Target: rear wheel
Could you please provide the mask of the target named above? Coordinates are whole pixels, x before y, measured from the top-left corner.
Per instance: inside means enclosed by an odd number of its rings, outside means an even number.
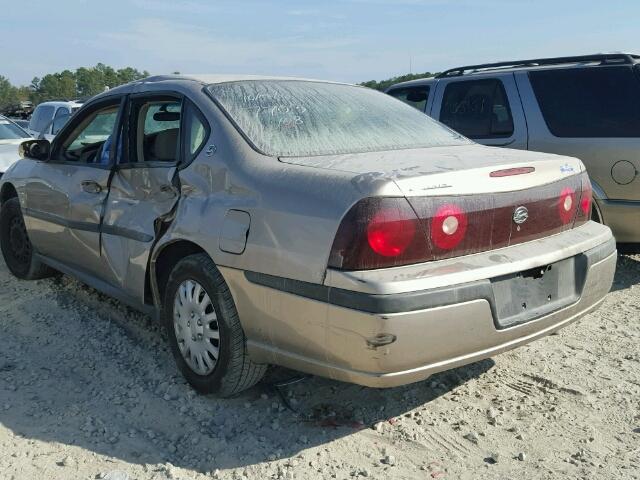
[[[0,212],[0,245],[5,262],[12,274],[21,279],[28,280],[40,279],[54,275],[55,271],[51,269],[36,258],[33,247],[29,239],[18,198],[11,198],[3,203]]]
[[[252,386],[260,380],[266,371],[266,365],[256,364],[249,358],[246,346],[246,338],[240,323],[233,299],[224,279],[211,259],[205,254],[193,254],[179,261],[170,274],[165,291],[162,315],[172,351],[179,368],[190,384],[200,393],[213,393],[224,397],[233,395]]]

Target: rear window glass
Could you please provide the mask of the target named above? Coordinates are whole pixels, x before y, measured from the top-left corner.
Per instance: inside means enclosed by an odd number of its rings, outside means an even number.
[[[52,120],[54,112],[55,107],[47,105],[45,106],[37,107],[29,124],[29,128],[37,132],[42,132],[49,122]]]
[[[10,121],[0,117],[0,141],[5,140],[12,140],[29,137],[27,136],[29,135],[18,126]]]
[[[430,89],[429,86],[424,85],[424,86],[409,87],[403,88],[398,88],[388,91],[388,94],[414,107],[423,112],[425,111],[427,101]]]
[[[594,67],[595,68],[560,69],[530,72],[529,76],[535,94],[548,127],[553,135],[559,137],[640,137],[640,85],[637,73],[630,67]]]
[[[480,139],[509,137],[514,133],[513,121],[505,90],[501,80],[495,79],[485,79],[454,82],[448,84],[445,89],[440,114],[440,121],[466,136],[473,139]]]
[[[254,80],[215,84],[208,87],[210,94],[217,101],[257,150],[271,156],[310,156],[390,150],[462,144],[468,141],[425,115],[385,94],[367,88],[328,83],[288,80]]]

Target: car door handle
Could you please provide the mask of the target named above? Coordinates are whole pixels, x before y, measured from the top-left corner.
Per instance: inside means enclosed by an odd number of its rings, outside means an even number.
[[[81,187],[84,192],[92,194],[97,194],[102,192],[102,186],[98,183],[94,181],[88,180],[89,181],[84,181],[81,183]]]

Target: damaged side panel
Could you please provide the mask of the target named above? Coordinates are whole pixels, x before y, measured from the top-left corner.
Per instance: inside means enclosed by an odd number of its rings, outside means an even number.
[[[374,195],[379,188],[393,188],[393,194],[401,195],[393,181],[386,180],[382,187],[378,185],[366,186],[364,193],[352,184],[354,173],[343,173],[284,164],[273,158],[259,156],[223,121],[207,111],[212,132],[203,150],[191,164],[178,172],[182,193],[173,213],[174,218],[154,248],[150,264],[153,279],[156,260],[166,246],[179,241],[187,241],[202,248],[215,262],[231,290],[250,349],[256,361],[274,362],[274,350],[295,351],[293,339],[304,344],[300,351],[321,362],[325,362],[327,315],[322,313],[307,317],[303,314],[289,315],[284,303],[267,288],[253,295],[249,292],[244,271],[255,271],[322,284],[332,243],[340,220],[349,207],[365,195]],[[296,202],[303,194],[308,201]],[[215,145],[215,149],[208,150],[208,145]],[[207,151],[216,152],[208,156]]]
[[[176,181],[176,166],[159,166],[143,168],[121,168],[114,173],[105,209],[101,239],[105,270],[109,282],[138,299],[144,300],[145,276],[150,253],[160,231],[164,220],[170,217],[179,199],[179,186]]]

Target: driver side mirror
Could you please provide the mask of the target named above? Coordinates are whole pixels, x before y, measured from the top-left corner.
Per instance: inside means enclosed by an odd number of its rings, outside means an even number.
[[[50,155],[51,145],[49,141],[42,139],[36,140],[30,140],[22,142],[19,147],[19,154],[21,158],[27,158],[44,161],[48,160]]]

